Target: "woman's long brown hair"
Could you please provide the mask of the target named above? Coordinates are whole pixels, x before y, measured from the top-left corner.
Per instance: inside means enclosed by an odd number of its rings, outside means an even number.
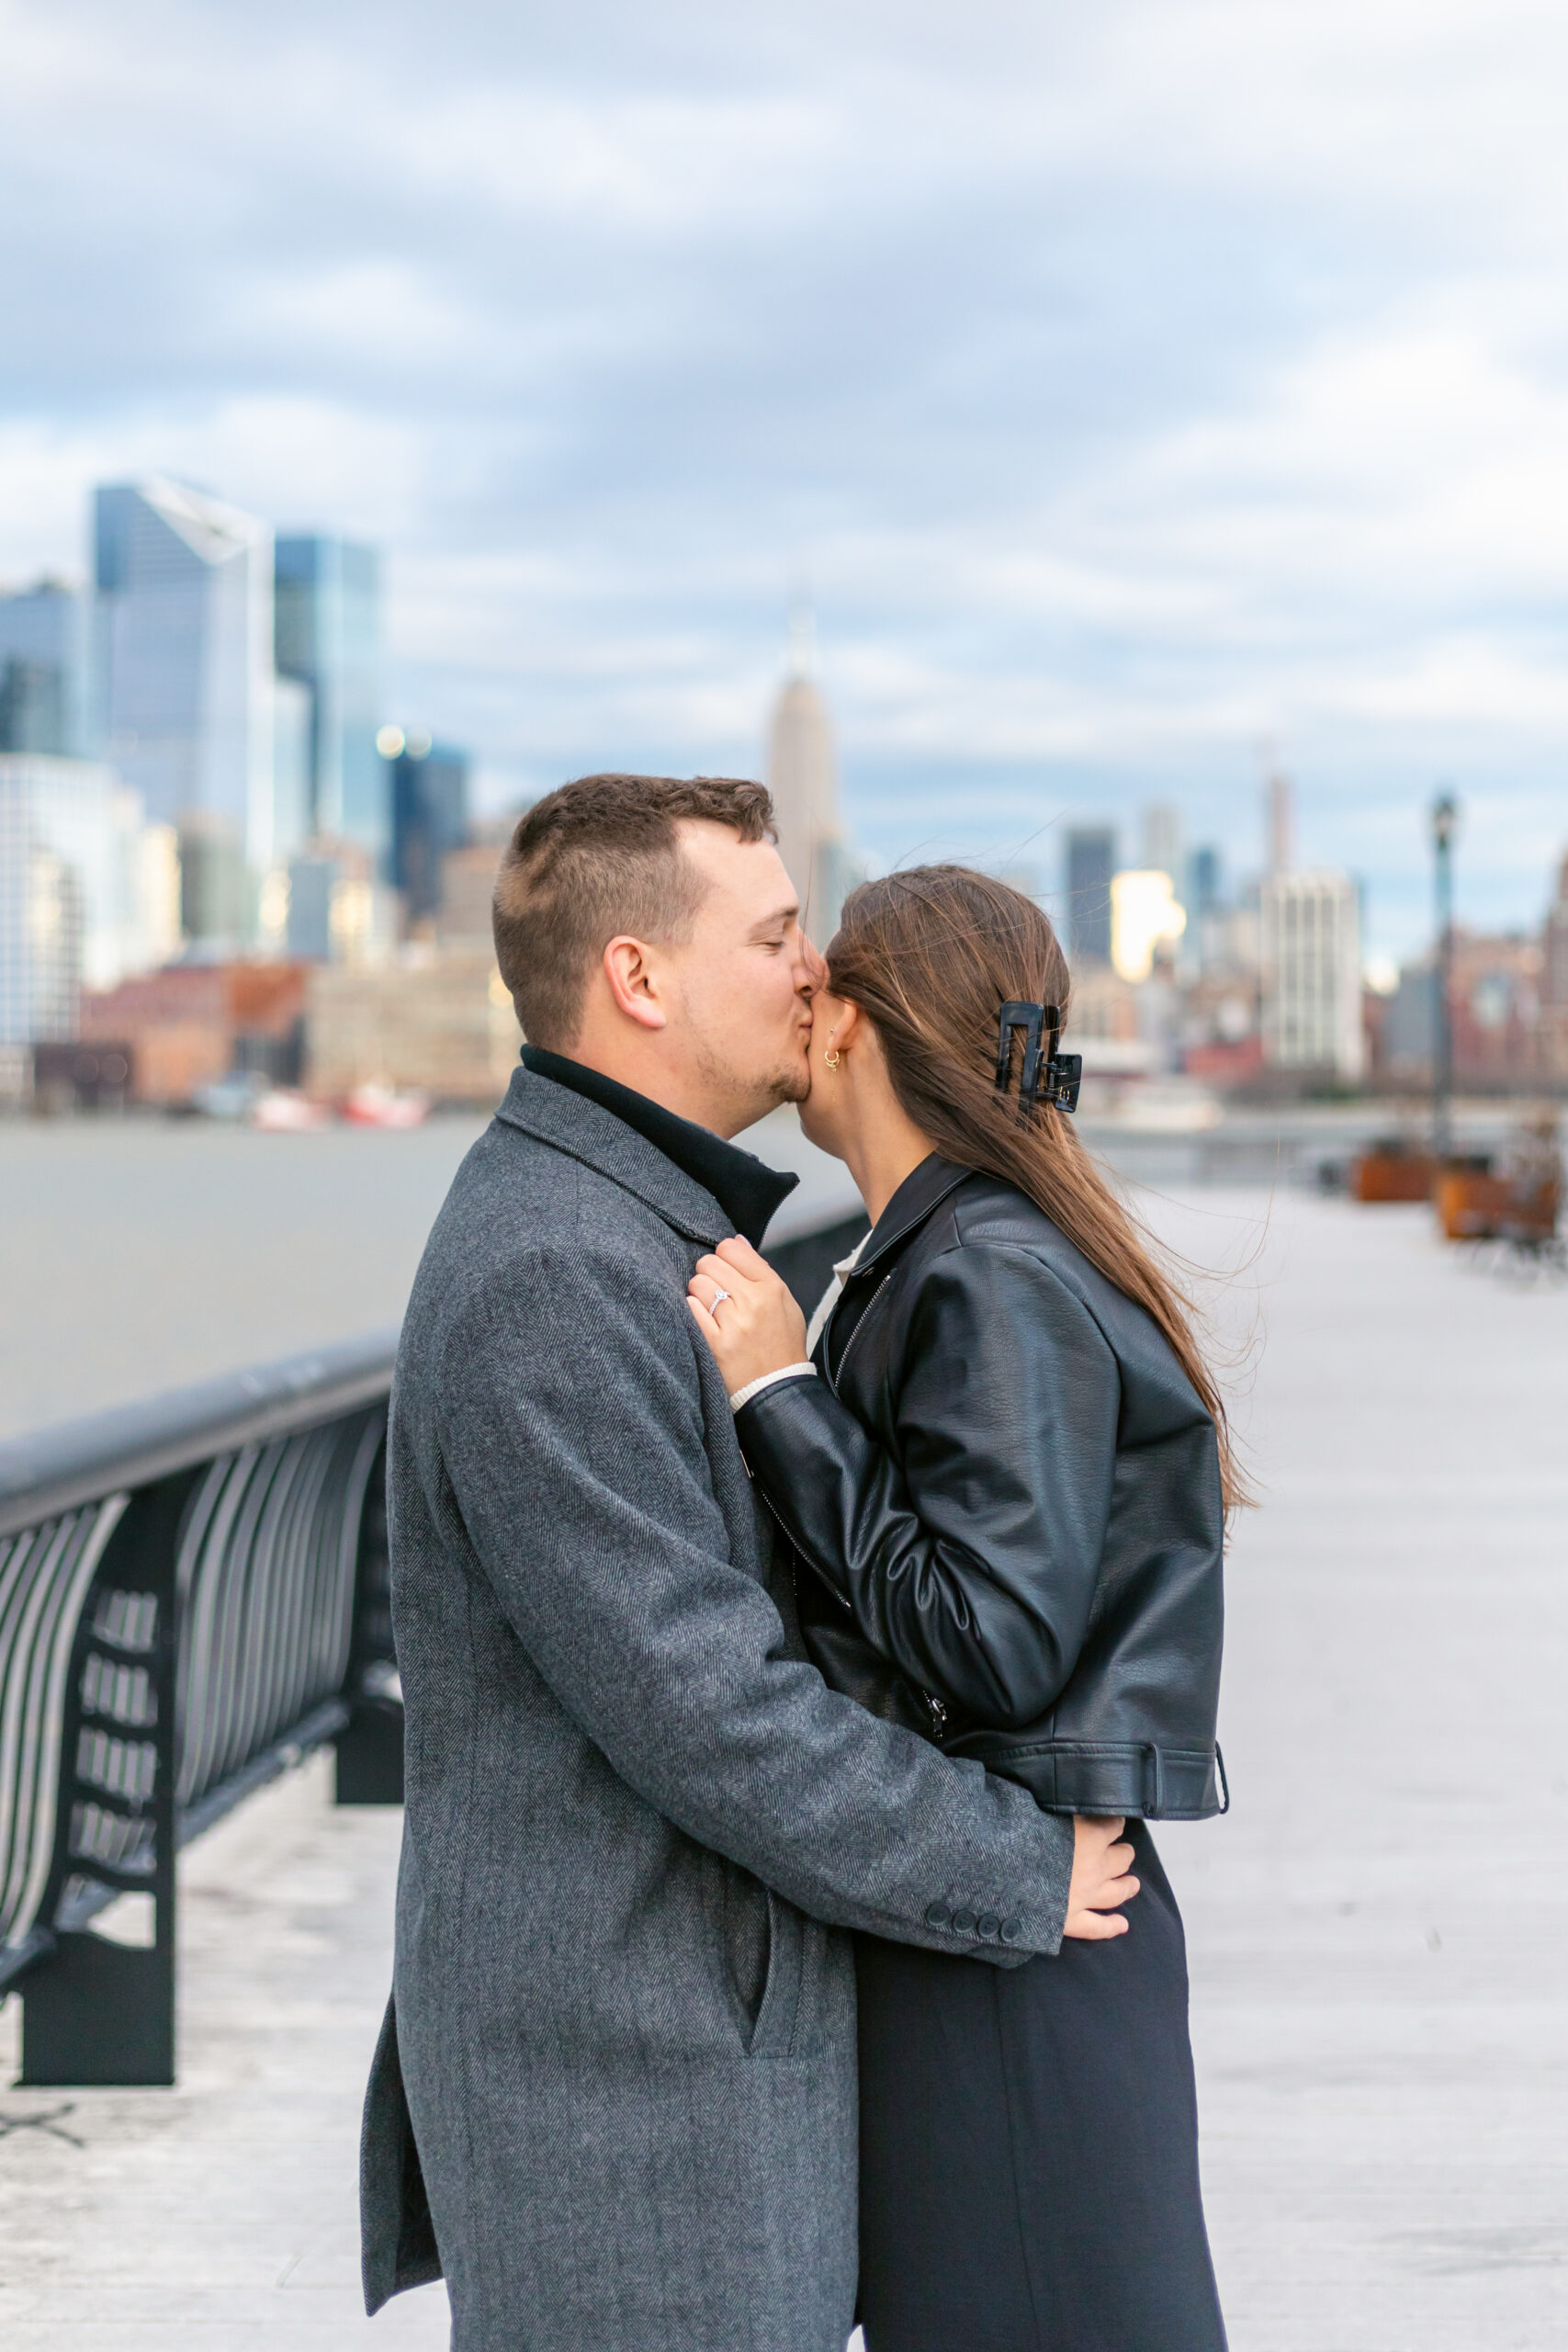
[[[1049,920],[1031,899],[1000,882],[955,865],[904,870],[855,889],[828,951],[829,988],[866,1012],[881,1039],[895,1092],[904,1111],[945,1159],[1010,1182],[1039,1207],[1102,1275],[1151,1317],[1169,1344],[1216,1429],[1226,1512],[1250,1498],[1233,1455],[1224,1401],[1193,1334],[1191,1302],[1159,1266],[1151,1245],[1107,1184],[1061,1110],[1043,1103],[1021,1118],[1017,1084],[1002,1092],[996,1084],[1000,1009],[1015,999],[1068,1011],[1071,976]]]

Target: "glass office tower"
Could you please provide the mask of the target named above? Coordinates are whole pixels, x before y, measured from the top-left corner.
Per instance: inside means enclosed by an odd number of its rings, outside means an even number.
[[[1066,893],[1070,959],[1075,963],[1087,958],[1110,963],[1111,947],[1111,883],[1118,863],[1116,831],[1109,827],[1081,827],[1069,830],[1066,836]]]
[[[1220,852],[1212,845],[1193,848],[1188,858],[1185,899],[1190,914],[1201,920],[1217,914],[1224,904],[1223,862]]]
[[[276,668],[281,676],[300,682],[310,696],[309,832],[356,843],[385,871],[393,847],[388,769],[376,747],[380,686],[379,558],[375,550],[328,535],[289,535],[276,545]]]
[[[442,861],[447,853],[464,846],[468,836],[469,762],[466,752],[412,730],[406,737],[393,728],[383,734],[391,782],[394,842],[391,878],[404,896],[411,922],[436,914],[442,896]]]
[[[95,502],[95,735],[106,757],[144,797],[150,817],[221,832],[257,872],[274,862],[273,537],[268,525],[219,500],[162,477],[98,488]]]
[[[85,597],[76,591],[47,579],[22,592],[0,595],[0,752],[74,756],[86,750],[87,616]]]
[[[75,1034],[77,994],[82,986],[103,989],[162,958],[174,945],[164,892],[173,872],[172,842],[166,832],[149,832],[139,796],[105,764],[58,756],[0,753],[0,1047],[69,1038]]]

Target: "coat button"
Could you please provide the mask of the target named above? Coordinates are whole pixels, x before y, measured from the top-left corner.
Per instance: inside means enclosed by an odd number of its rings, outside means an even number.
[[[981,1916],[978,1921],[978,1932],[984,1939],[992,1939],[998,1937],[1000,1926],[998,1915],[992,1913],[987,1913]]]
[[[952,1923],[954,1931],[964,1934],[973,1932],[976,1926],[976,1916],[973,1911],[966,1908],[962,1908],[953,1913]]]
[[[924,1915],[926,1923],[932,1928],[939,1928],[948,1926],[952,1918],[950,1908],[943,1901],[936,1900],[928,1906]]]
[[[1000,1927],[1000,1939],[1008,1944],[1017,1940],[1022,1930],[1021,1918],[1011,1917],[1005,1920]]]

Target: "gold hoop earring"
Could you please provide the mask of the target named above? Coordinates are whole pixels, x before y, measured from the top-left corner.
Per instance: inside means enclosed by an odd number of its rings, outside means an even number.
[[[823,1057],[826,1068],[835,1070],[841,1065],[842,1054],[836,1049],[825,1050]]]

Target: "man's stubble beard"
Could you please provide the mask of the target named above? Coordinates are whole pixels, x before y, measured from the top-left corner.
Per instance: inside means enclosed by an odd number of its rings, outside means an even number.
[[[738,1070],[716,1056],[704,1044],[698,1043],[698,1064],[705,1088],[710,1088],[716,1099],[727,1100],[732,1106],[730,1133],[739,1133],[780,1105],[805,1100],[810,1090],[810,1071],[806,1051],[777,1065],[770,1073]]]
[[[804,1055],[780,1070],[774,1081],[773,1107],[788,1102],[799,1102],[807,1099],[810,1091],[811,1080],[808,1059]]]

